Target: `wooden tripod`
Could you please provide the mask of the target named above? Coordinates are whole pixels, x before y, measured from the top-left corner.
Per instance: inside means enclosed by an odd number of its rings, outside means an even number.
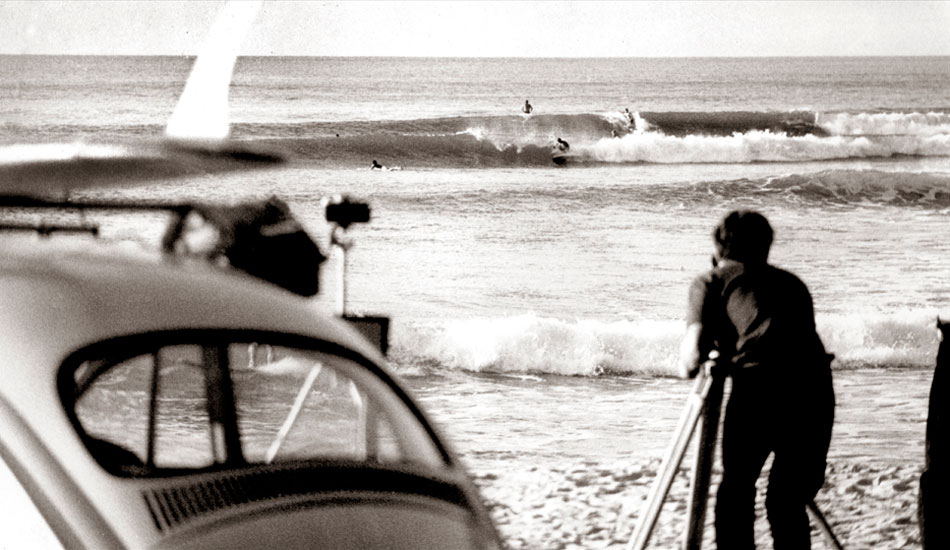
[[[633,537],[628,544],[627,550],[645,550],[675,475],[681,463],[697,424],[701,423],[699,440],[691,480],[691,496],[688,511],[687,527],[682,546],[683,550],[701,550],[712,467],[720,420],[725,376],[714,372],[715,363],[712,359],[704,364],[688,397],[686,406],[681,414],[673,439],[667,450],[660,470],[648,496],[645,510],[639,519]],[[844,550],[815,503],[810,501],[808,507],[832,550]]]

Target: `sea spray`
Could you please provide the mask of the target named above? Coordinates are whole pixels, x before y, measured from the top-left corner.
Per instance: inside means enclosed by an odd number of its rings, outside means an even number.
[[[934,365],[939,340],[935,322],[938,312],[903,311],[886,314],[878,312],[856,312],[845,315],[819,315],[817,321],[820,333],[828,351],[836,355],[835,366],[841,368],[894,367],[928,368]]]
[[[528,314],[509,317],[451,320],[441,324],[415,324],[396,338],[393,354],[396,363],[409,365],[419,362],[449,369],[458,369],[479,372],[506,372],[593,376],[609,373],[649,376],[671,376],[675,371],[674,355],[682,330],[681,323],[674,321],[661,322],[576,320],[570,321]]]

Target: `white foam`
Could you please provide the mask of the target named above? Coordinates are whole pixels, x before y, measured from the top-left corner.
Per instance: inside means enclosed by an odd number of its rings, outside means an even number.
[[[578,320],[570,321],[528,314],[510,317],[453,320],[435,327],[415,327],[398,346],[397,356],[411,354],[406,358],[438,363],[444,367],[480,372],[530,372],[569,375],[596,375],[605,371],[668,375],[675,373],[674,354],[682,334],[682,323],[677,321],[659,322]]]
[[[488,317],[445,321],[441,323],[412,326],[394,334],[394,360],[411,368],[414,363],[436,364],[441,368],[465,370],[474,372],[535,373],[592,376],[608,373],[650,376],[675,376],[679,344],[686,328],[682,320],[568,320],[524,314],[508,317]],[[837,367],[904,367],[921,368],[933,365],[938,342],[935,324],[937,311],[908,311],[889,314],[856,312],[848,315],[822,315],[817,318],[818,329],[828,351],[837,355]]]
[[[950,133],[950,113],[938,113],[934,112],[922,113],[848,113],[820,114],[816,116],[816,123],[826,131],[833,135],[851,136],[862,135],[885,136],[900,135],[904,136],[911,135],[926,137]]]
[[[950,156],[950,134],[938,134],[925,137],[915,136],[890,136],[871,139],[865,136],[839,136],[821,137],[813,135],[794,136],[766,131],[753,131],[727,136],[709,136],[699,135],[673,136],[651,132],[635,132],[619,138],[605,138],[588,145],[581,144],[571,147],[575,154],[591,160],[614,163],[627,162],[642,162],[671,164],[702,163],[794,162],[859,158],[885,158],[897,155],[926,156]]]
[[[938,311],[901,311],[885,314],[870,312],[856,312],[846,315],[827,315],[818,318],[819,330],[828,351],[835,354],[839,365],[843,366],[926,367],[934,365],[939,340],[936,319]]]

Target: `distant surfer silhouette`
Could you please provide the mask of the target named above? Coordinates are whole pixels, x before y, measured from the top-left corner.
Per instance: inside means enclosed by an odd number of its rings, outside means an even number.
[[[380,164],[374,159],[372,162],[370,169],[372,170],[391,171],[402,171],[401,167],[399,166],[388,167]]]
[[[631,131],[635,131],[637,127],[636,118],[634,114],[628,108],[624,108],[624,112],[628,120],[631,130]]]
[[[533,110],[533,108],[529,101],[529,100],[526,99],[524,105],[522,109],[523,113],[527,114],[531,114]]]

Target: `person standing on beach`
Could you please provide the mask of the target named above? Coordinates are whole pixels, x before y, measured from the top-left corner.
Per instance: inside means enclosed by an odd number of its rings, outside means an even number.
[[[711,351],[719,351],[719,364],[732,378],[732,388],[724,419],[722,446],[723,470],[715,507],[716,542],[720,550],[754,550],[754,523],[755,483],[768,456],[774,453],[765,505],[776,550],[810,549],[810,532],[806,507],[823,485],[835,405],[830,365],[833,356],[828,355],[816,331],[812,300],[806,285],[793,274],[767,263],[773,232],[766,218],[755,211],[739,210],[731,212],[715,227],[713,268],[696,278],[690,288],[687,331],[681,350],[681,375],[693,378]]]
[[[950,516],[950,504],[947,500],[950,489],[950,383],[947,378],[950,374],[950,322],[943,321],[938,317],[937,322],[940,338],[929,398],[928,412],[925,435],[925,455],[924,470],[921,475],[918,496],[918,518],[923,550],[933,550],[950,548],[950,528],[947,524],[947,520]]]

